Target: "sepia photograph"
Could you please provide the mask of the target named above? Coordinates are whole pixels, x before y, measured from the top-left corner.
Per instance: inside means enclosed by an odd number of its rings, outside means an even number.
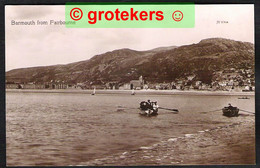
[[[65,5],[5,5],[5,65],[6,115],[6,166],[146,166],[179,165],[256,165],[255,140],[255,59],[254,4],[199,5],[195,4],[195,26],[190,28],[67,28],[65,17]]]

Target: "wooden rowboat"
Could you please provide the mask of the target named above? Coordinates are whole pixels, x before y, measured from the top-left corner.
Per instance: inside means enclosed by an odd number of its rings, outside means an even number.
[[[233,117],[238,116],[239,109],[237,107],[229,106],[230,107],[225,107],[222,109],[223,115],[229,117]]]

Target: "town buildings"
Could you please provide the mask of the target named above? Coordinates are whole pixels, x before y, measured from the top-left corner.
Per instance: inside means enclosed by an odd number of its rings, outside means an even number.
[[[32,82],[29,83],[23,82],[23,79],[15,78],[7,78],[6,83],[6,89],[92,89],[95,87],[96,89],[125,90],[138,90],[145,89],[168,90],[174,90],[172,89],[181,90],[204,90],[215,91],[219,90],[224,91],[254,91],[255,87],[255,82],[254,73],[252,69],[242,69],[236,70],[233,68],[229,68],[231,69],[226,69],[222,71],[217,71],[213,73],[212,82],[210,83],[205,83],[202,81],[197,79],[195,74],[188,75],[187,77],[176,79],[171,82],[156,83],[149,81],[145,82],[142,75],[136,80],[132,80],[125,83],[121,83],[117,81],[111,81],[104,84],[96,85],[92,82],[88,83],[77,83],[73,84],[62,81],[58,81],[52,80],[49,82],[40,83]]]

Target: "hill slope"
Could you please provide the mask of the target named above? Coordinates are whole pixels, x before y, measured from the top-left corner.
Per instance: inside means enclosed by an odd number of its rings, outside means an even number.
[[[7,79],[10,78],[23,78],[25,82],[38,82],[63,81],[68,83],[87,82],[87,83],[92,82],[99,84],[113,81],[124,82],[128,82],[133,79],[137,78],[141,75],[145,76],[146,81],[157,82],[172,81],[179,78],[194,74],[201,80],[210,81],[213,72],[229,68],[242,69],[254,69],[254,45],[250,43],[231,40],[220,38],[212,38],[203,40],[196,44],[177,47],[162,47],[146,51],[137,51],[129,49],[124,49],[116,50],[95,56],[88,60],[64,65],[59,65],[42,67],[38,67],[17,69],[6,72]]]

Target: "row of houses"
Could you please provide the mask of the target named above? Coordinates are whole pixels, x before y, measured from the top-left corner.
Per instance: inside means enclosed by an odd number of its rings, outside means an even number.
[[[116,90],[114,89],[125,90],[130,90],[134,89],[135,90],[145,89],[168,90],[176,89],[179,90],[246,90],[250,91],[254,90],[255,86],[254,74],[252,70],[235,70],[231,68],[223,71],[218,71],[213,73],[213,81],[209,84],[203,83],[202,81],[196,80],[196,75],[190,75],[185,78],[178,79],[172,82],[168,83],[153,83],[145,82],[141,75],[138,80],[132,80],[128,83],[121,83],[117,81],[113,81],[98,85],[94,85],[90,83],[65,84],[65,82],[55,81],[48,82],[43,84],[29,83],[6,83],[6,88],[9,89],[94,89],[92,88],[101,89],[109,89]]]
[[[6,85],[6,89],[78,89],[82,88],[77,85],[72,85],[61,83],[42,84],[29,83],[23,84],[18,84],[12,83],[14,84],[8,84],[8,82]]]

